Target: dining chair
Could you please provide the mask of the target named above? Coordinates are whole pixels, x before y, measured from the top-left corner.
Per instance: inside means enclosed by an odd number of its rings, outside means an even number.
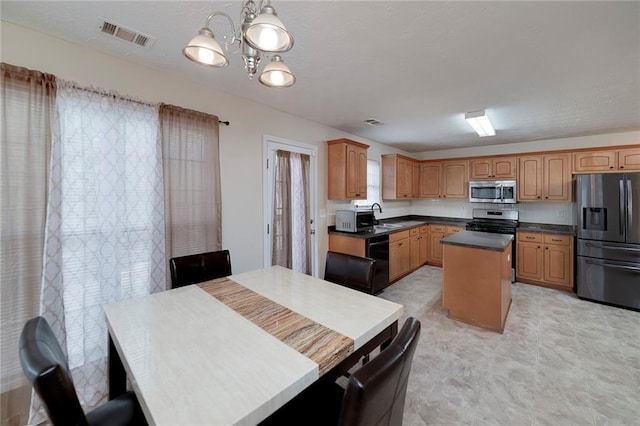
[[[170,259],[170,268],[172,288],[175,288],[228,276],[232,274],[231,265],[230,254],[229,250],[216,251],[177,257]]]
[[[78,399],[67,361],[62,349],[46,319],[40,316],[27,321],[23,328],[19,343],[19,355],[23,370],[38,395],[42,401],[49,418],[54,426],[63,425],[113,426],[140,425],[147,424],[134,392],[127,392],[113,399],[85,414]]]
[[[357,290],[368,293],[372,293],[375,273],[376,260],[366,257],[361,257],[343,253],[328,251],[326,259],[324,280],[335,283]]]
[[[421,324],[416,318],[409,317],[394,340],[374,358],[351,374],[345,390],[336,383],[328,385],[311,386],[265,420],[260,426],[269,426],[293,424],[299,424],[323,426],[335,425],[342,426],[398,426],[402,424],[407,386],[413,358],[420,334]]]

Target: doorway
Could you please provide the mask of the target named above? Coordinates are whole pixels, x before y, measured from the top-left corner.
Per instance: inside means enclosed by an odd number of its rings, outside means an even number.
[[[264,230],[264,267],[287,262],[291,269],[317,276],[317,239],[315,235],[317,199],[317,147],[299,142],[266,135],[263,140],[264,146],[264,198],[263,202],[265,223]]]

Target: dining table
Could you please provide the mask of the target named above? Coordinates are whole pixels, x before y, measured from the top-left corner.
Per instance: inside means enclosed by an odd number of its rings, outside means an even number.
[[[105,305],[104,309],[109,333],[109,393],[111,399],[126,391],[128,386],[134,390],[149,424],[160,425],[256,425],[311,385],[333,381],[346,373],[377,347],[387,345],[397,333],[399,319],[404,311],[402,305],[279,266],[274,266]]]

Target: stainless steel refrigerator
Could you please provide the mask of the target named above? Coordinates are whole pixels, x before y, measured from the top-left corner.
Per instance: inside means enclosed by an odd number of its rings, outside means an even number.
[[[577,175],[577,270],[576,279],[577,293],[579,297],[638,310],[640,309],[640,173],[615,173],[611,174]]]

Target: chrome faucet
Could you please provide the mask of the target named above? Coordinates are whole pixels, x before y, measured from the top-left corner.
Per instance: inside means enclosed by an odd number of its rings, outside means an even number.
[[[379,212],[382,213],[382,211],[381,207],[379,203],[373,203],[371,207],[372,211],[374,210],[374,206],[376,206],[377,205],[379,209]]]

